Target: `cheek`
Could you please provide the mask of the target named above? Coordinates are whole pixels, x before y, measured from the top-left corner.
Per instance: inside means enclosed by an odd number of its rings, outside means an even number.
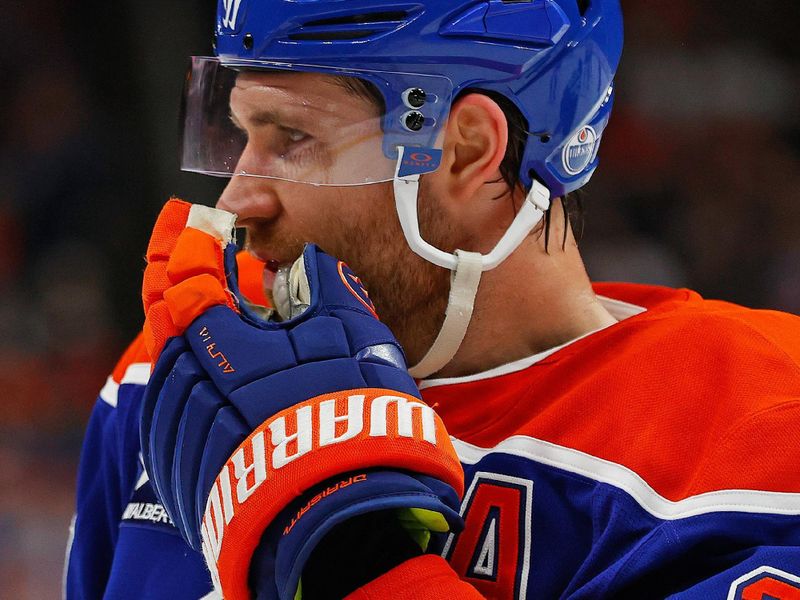
[[[387,254],[392,255],[402,239],[402,233],[395,212],[392,193],[390,184],[376,184],[367,186],[337,189],[336,194],[326,206],[321,222],[322,229],[321,235],[334,241],[337,249],[341,249],[341,257],[352,262],[351,267],[355,269],[373,254]]]
[[[374,288],[395,278],[398,270],[415,257],[407,245],[397,218],[390,184],[376,184],[342,191],[338,200],[338,209],[326,215],[324,229],[319,237],[330,241],[331,251],[347,262],[355,272],[359,274],[367,284]]]
[[[346,262],[363,280],[382,318],[390,320],[390,326],[396,325],[410,307],[418,311],[420,306],[435,302],[434,298],[443,295],[445,299],[450,273],[429,263],[411,251],[405,239],[395,211],[391,182],[360,187],[315,189],[313,202],[299,199],[292,207],[287,203],[287,216],[291,222],[293,232],[306,241],[313,241],[329,254]],[[441,241],[443,222],[433,217],[435,209],[429,215],[435,227],[436,243]]]
[[[294,190],[292,196],[284,199],[284,213],[279,228],[294,239],[315,243],[332,256],[344,260],[363,278],[366,271],[375,271],[375,262],[390,260],[405,243],[394,209],[390,185],[375,184],[361,187],[323,187]]]

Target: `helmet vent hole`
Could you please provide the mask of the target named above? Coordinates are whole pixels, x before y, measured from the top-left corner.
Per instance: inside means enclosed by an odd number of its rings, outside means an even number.
[[[578,9],[581,15],[585,15],[589,8],[591,1],[592,0],[577,0]]]
[[[374,35],[377,31],[364,29],[366,30],[354,31],[315,32],[308,32],[292,33],[288,35],[289,39],[295,41],[337,41],[362,39]]]
[[[407,11],[385,11],[381,12],[354,14],[305,22],[304,26],[309,27],[321,26],[381,23],[405,20],[408,15]]]
[[[404,26],[420,12],[418,8],[411,7],[407,9],[383,10],[365,13],[363,9],[346,14],[319,19],[314,19],[301,23],[285,35],[289,41],[306,41],[329,42],[357,40],[361,40],[392,32]]]

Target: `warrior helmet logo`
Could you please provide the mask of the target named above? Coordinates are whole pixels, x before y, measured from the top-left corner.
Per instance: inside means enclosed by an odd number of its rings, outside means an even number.
[[[234,30],[236,29],[236,24],[240,6],[242,0],[221,0],[222,8],[220,12],[221,22],[222,27],[227,29]]]

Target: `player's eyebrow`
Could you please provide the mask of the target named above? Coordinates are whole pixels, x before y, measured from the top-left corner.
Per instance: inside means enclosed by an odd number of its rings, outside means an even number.
[[[246,121],[255,125],[264,125],[273,124],[281,127],[288,128],[307,129],[310,125],[308,115],[304,115],[299,112],[295,114],[291,112],[278,110],[274,110],[267,108],[258,108],[251,111],[247,111],[242,116]],[[246,129],[232,108],[229,113],[232,123],[238,128],[244,131]],[[322,119],[318,117],[311,120],[318,124],[326,122]],[[333,113],[326,113],[329,121]]]
[[[278,124],[307,122],[309,118],[326,122],[341,118],[343,111],[337,106],[321,106],[307,102],[297,102],[282,102],[279,106],[259,105],[252,105],[239,114],[251,121],[266,124],[273,123]]]
[[[272,123],[281,123],[285,121],[285,118],[276,111],[268,109],[257,109],[259,110],[249,111],[246,114],[247,119],[261,124]],[[239,124],[235,116],[232,111],[232,114],[235,120],[235,123]]]

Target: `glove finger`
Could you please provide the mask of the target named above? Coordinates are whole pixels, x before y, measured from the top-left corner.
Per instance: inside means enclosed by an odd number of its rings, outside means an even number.
[[[227,406],[219,410],[209,431],[208,438],[214,442],[206,446],[203,451],[195,493],[196,513],[195,518],[197,523],[201,523],[212,487],[225,464],[243,440],[247,439],[252,430],[242,420],[237,410],[231,406]],[[224,491],[223,496],[228,492]]]
[[[156,361],[166,340],[170,337],[180,334],[191,321],[206,308],[218,304],[226,304],[236,311],[236,302],[228,290],[225,276],[226,268],[223,248],[231,244],[235,214],[174,200],[165,205],[155,224],[148,247],[147,256],[148,266],[145,270],[142,291],[142,297],[146,318],[144,330],[146,346],[152,361]],[[206,276],[212,283],[205,279],[195,280],[199,276]],[[196,281],[184,286],[185,281]],[[161,302],[167,298],[166,306]],[[176,284],[182,285],[176,290]]]
[[[151,306],[163,298],[163,293],[170,285],[166,269],[166,262],[161,260],[148,263],[144,271],[142,287],[142,298],[145,315],[149,310]]]
[[[352,353],[357,354],[366,348],[381,345],[394,345],[397,349],[401,350],[394,336],[387,326],[376,319],[367,317],[363,314],[359,314],[351,310],[334,308],[329,313],[342,322],[347,333]]]
[[[149,241],[146,256],[148,265],[145,270],[142,289],[142,297],[145,315],[144,333],[145,345],[152,362],[155,363],[166,341],[179,333],[174,326],[166,307],[162,302],[163,293],[169,286],[169,281],[166,275],[166,263],[176,244],[181,231],[185,228],[191,205],[182,201],[174,199],[167,202],[159,214]]]
[[[301,257],[296,260],[288,271],[279,270],[276,276],[272,291],[275,309],[286,322],[323,314],[332,306],[343,307],[375,319],[379,318],[371,299],[360,278],[343,262],[332,257],[313,244],[307,244]]]
[[[238,288],[245,299],[253,304],[267,307],[271,307],[271,302],[267,297],[265,293],[264,281],[265,271],[265,263],[252,256],[249,252],[239,252],[235,256],[237,271]],[[230,273],[230,269],[225,270]]]
[[[294,349],[285,328],[260,329],[246,322],[226,307],[216,306],[207,310],[192,323],[185,336],[198,360],[222,393],[227,396],[234,390],[246,383],[297,365]]]
[[[168,274],[173,284],[201,275],[207,275],[216,279],[227,295],[226,304],[237,313],[239,303],[233,298],[239,294],[229,280],[235,280],[237,267],[236,258],[236,248],[233,236],[236,215],[229,212],[200,205],[193,205],[186,222],[186,229],[182,232],[169,261]]]
[[[262,306],[269,306],[263,287],[264,263],[252,258],[246,259],[247,253],[239,253],[231,234],[234,214],[197,205],[192,207],[186,228],[180,235],[166,269],[171,288],[164,295],[168,301],[173,319],[179,328],[184,328],[208,307],[218,304],[225,305],[241,315],[242,319],[258,326],[264,326],[263,312],[251,310],[253,300]],[[239,288],[238,262],[245,264],[244,281],[254,298],[248,299],[243,296]],[[195,281],[183,290],[184,282]]]
[[[181,231],[185,228],[191,207],[190,203],[175,199],[170,199],[162,209],[158,217],[149,241],[146,255],[147,263],[160,260],[164,261],[168,260],[174,248]]]
[[[180,332],[173,322],[167,305],[163,300],[159,300],[150,306],[146,314],[145,322],[143,328],[143,337],[146,349],[151,362],[155,364],[158,360],[162,352],[165,345],[169,339],[178,336]]]
[[[176,438],[176,447],[172,475],[172,487],[176,500],[177,510],[173,520],[183,536],[197,552],[201,551],[201,544],[194,490],[197,483],[203,453],[211,427],[217,414],[227,403],[212,384],[206,380],[196,384],[192,390],[181,417]]]
[[[414,395],[420,393],[414,381],[406,373],[393,366],[362,361],[359,365],[361,373],[366,383],[366,387],[389,389],[403,392],[410,395]]]
[[[313,244],[308,244],[304,250],[303,257],[305,265],[305,273],[311,293],[311,307],[328,306],[346,307],[357,312],[377,319],[378,315],[366,289],[361,280],[343,261],[335,259]]]
[[[153,466],[151,461],[150,442],[150,432],[154,413],[160,392],[177,359],[188,350],[188,346],[183,338],[177,337],[168,341],[151,375],[145,390],[142,402],[142,410],[140,420],[140,448],[145,467],[152,480]]]
[[[149,474],[156,484],[156,491],[174,522],[175,507],[174,498],[171,487],[171,475],[178,425],[186,402],[195,384],[206,377],[191,352],[186,352],[177,359],[172,370],[166,379],[159,394],[153,413],[149,439],[152,470]]]
[[[180,234],[167,264],[167,273],[171,283],[176,284],[197,275],[206,274],[214,276],[224,285],[225,279],[225,270],[223,262],[223,242],[210,234],[192,227],[187,227]]]
[[[295,350],[298,362],[310,362],[329,359],[350,357],[351,353],[347,335],[341,321],[333,317],[319,316],[297,324],[289,330],[289,337]]]
[[[199,316],[210,307],[220,305],[228,307],[235,316],[236,309],[231,295],[214,275],[206,274],[200,274],[175,284],[164,292],[164,299],[171,318],[181,333]]]
[[[302,401],[336,390],[368,387],[361,374],[357,360],[350,358],[343,358],[309,363],[259,379],[231,393],[229,397],[248,424],[251,431],[257,428],[269,417]]]

